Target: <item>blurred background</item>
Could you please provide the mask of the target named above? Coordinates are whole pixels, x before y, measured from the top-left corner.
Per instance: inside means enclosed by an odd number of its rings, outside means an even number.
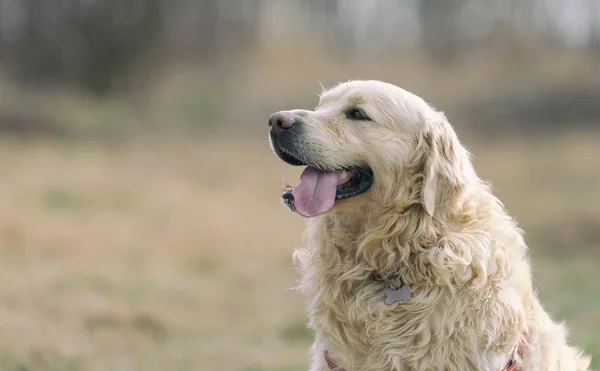
[[[555,319],[569,322],[573,341],[595,357],[594,366],[600,367],[600,21],[600,0],[227,0],[0,0],[0,365],[0,371],[177,370],[306,371],[312,333],[305,327],[304,296],[290,289],[299,280],[290,260],[305,221],[280,206],[281,177],[295,184],[301,170],[284,165],[268,152],[267,118],[274,110],[315,107],[321,87],[352,79],[382,79],[419,94],[448,115],[464,144],[473,152],[478,173],[493,184],[496,193],[525,230],[533,258],[535,278],[541,298]]]

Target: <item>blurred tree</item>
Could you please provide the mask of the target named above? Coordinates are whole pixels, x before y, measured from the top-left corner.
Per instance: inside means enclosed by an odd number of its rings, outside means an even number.
[[[219,54],[224,51],[240,51],[254,44],[261,0],[232,0],[228,1],[208,0],[30,0],[0,0],[0,52],[4,69],[19,83],[24,85],[52,83],[57,82],[74,86],[102,95],[109,93],[117,80],[121,80],[135,69],[146,67],[162,58],[192,58],[208,63],[215,63]]]
[[[26,85],[50,83],[58,82],[76,86],[100,95],[108,94],[115,79],[123,75],[133,64],[154,42],[161,29],[161,14],[159,0],[98,0],[92,1],[70,0],[22,0],[17,2],[12,1],[11,8],[5,5],[0,9],[11,14],[3,14],[2,18],[16,17],[20,19],[12,27],[12,37],[3,37],[2,49],[4,56],[4,67],[17,82]]]
[[[451,65],[454,61],[460,51],[460,43],[457,18],[458,14],[466,0],[420,0],[419,5],[419,14],[421,30],[421,42],[424,49],[430,56],[433,61],[441,65]]]

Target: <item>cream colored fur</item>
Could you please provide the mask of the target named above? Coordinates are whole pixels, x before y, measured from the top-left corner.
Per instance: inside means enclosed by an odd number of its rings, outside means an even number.
[[[323,354],[326,349],[334,354],[338,365],[348,371],[400,370],[405,371],[437,370],[460,371],[475,370],[500,371],[515,354],[522,335],[526,332],[524,357],[519,362],[521,371],[575,371],[588,369],[590,360],[568,344],[566,328],[552,321],[541,306],[533,289],[527,249],[520,230],[487,185],[475,173],[468,154],[443,114],[434,110],[422,99],[393,85],[375,81],[351,81],[324,92],[315,111],[293,110],[302,120],[303,134],[300,145],[317,163],[330,167],[369,165],[374,173],[374,186],[365,194],[343,201],[337,201],[331,211],[309,220],[303,247],[294,252],[303,276],[301,288],[310,299],[309,311],[310,325],[316,332],[310,371],[329,371]],[[385,282],[373,278],[376,274],[387,279],[400,275],[410,286],[410,301],[384,305]],[[372,121],[352,121],[343,112],[350,107],[359,107]]]

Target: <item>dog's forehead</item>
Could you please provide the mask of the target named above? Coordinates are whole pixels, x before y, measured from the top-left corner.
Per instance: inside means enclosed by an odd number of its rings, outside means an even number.
[[[343,83],[323,92],[320,96],[319,106],[343,105],[344,106],[359,106],[368,102],[372,102],[381,99],[390,100],[393,96],[393,91],[388,87],[382,84],[372,83],[364,81],[352,81],[354,82]]]

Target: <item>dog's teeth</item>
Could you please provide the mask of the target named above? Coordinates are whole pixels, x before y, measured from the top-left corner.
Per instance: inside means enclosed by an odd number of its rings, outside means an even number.
[[[352,176],[352,173],[346,170],[343,170],[340,174],[340,182],[344,183],[345,182],[349,180]]]

